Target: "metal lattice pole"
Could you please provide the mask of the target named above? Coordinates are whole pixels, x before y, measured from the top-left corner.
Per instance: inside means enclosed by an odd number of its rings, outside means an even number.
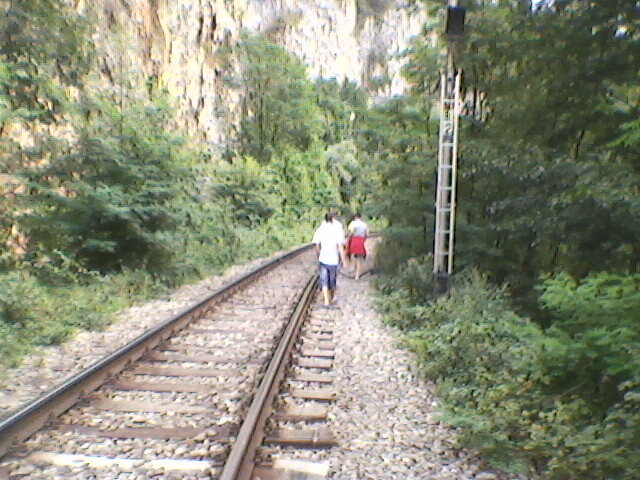
[[[453,253],[455,220],[458,137],[460,106],[460,73],[456,72],[453,76],[442,74],[442,80],[440,114],[440,129],[439,136],[435,218],[434,269],[436,275],[451,275],[453,271]]]
[[[456,196],[458,142],[459,121],[461,108],[460,90],[461,84],[461,72],[455,69],[453,47],[448,44],[447,57],[447,67],[441,78],[440,107],[440,122],[438,146],[438,157],[435,214],[434,253],[434,269],[436,294],[446,293],[450,287],[453,270]],[[457,2],[452,0],[449,7],[456,7]]]

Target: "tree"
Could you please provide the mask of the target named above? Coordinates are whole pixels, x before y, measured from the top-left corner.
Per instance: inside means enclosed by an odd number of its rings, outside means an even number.
[[[431,249],[433,238],[432,232],[433,218],[432,206],[434,201],[435,141],[433,120],[430,116],[430,102],[417,96],[410,98],[393,98],[371,110],[358,131],[357,142],[366,159],[363,163],[369,167],[360,177],[368,179],[365,208],[370,214],[384,216],[390,225],[385,234],[386,254],[382,255],[384,267],[391,270],[409,258],[424,254]]]
[[[480,91],[485,99],[476,115],[463,118],[460,153],[456,245],[456,269],[474,266],[490,273],[493,281],[510,283],[513,292],[526,308],[536,310],[536,293],[532,288],[541,272],[565,270],[580,277],[601,269],[636,271],[639,259],[638,187],[640,180],[636,166],[635,118],[639,108],[632,94],[640,83],[635,65],[639,61],[633,3],[603,0],[594,2],[553,2],[553,9],[532,10],[529,2],[476,2],[469,5],[469,37],[457,46],[468,92]],[[411,95],[432,98],[437,94],[440,55],[427,34],[411,48],[406,74],[414,89]]]
[[[319,138],[326,144],[330,145],[354,138],[356,131],[357,125],[364,117],[368,108],[366,96],[363,90],[359,88],[356,84],[345,79],[341,85],[334,79],[319,78],[314,82],[316,101],[320,109],[323,120],[323,128]]]
[[[85,39],[87,30],[85,21],[69,11],[57,0],[8,0],[0,6],[0,226],[2,232],[0,243],[3,247],[22,239],[16,232],[16,212],[19,208],[15,195],[24,187],[14,175],[25,166],[21,163],[27,157],[16,153],[31,144],[46,157],[52,144],[46,142],[49,130],[59,128],[69,110],[71,92],[82,88],[83,76],[89,71],[92,47]],[[2,251],[0,262],[9,267],[13,260],[9,252]],[[28,161],[36,163],[41,160],[29,155]]]
[[[318,135],[320,126],[318,109],[314,101],[313,88],[306,75],[306,68],[300,60],[262,36],[252,36],[244,33],[240,44],[235,47],[233,53],[239,61],[239,73],[227,79],[234,85],[240,86],[244,93],[242,99],[242,110],[243,114],[240,126],[239,137],[242,151],[262,162],[268,162],[272,156],[288,146],[292,146],[303,150],[309,148]]]
[[[85,40],[86,24],[78,17],[67,12],[58,0],[10,0],[1,7],[0,24],[0,138],[7,123],[26,121],[32,122],[55,123],[66,106],[66,93],[63,87],[79,87],[90,64],[90,47]]]
[[[169,252],[154,234],[170,227],[174,223],[167,206],[175,192],[170,179],[181,174],[171,150],[180,148],[160,127],[168,121],[168,112],[151,104],[135,105],[122,112],[106,102],[94,106],[101,114],[78,129],[78,142],[67,143],[50,139],[49,158],[37,166],[26,167],[21,173],[28,190],[20,197],[22,207],[18,222],[33,244],[30,254],[34,262],[51,262],[55,265],[64,259],[69,259],[80,267],[103,272],[127,268],[146,268],[158,270],[166,264]],[[37,150],[35,152],[25,151],[23,155],[43,153]]]

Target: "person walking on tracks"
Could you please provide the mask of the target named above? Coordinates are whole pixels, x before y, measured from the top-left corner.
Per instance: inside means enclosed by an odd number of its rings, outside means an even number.
[[[319,269],[319,281],[323,296],[324,304],[324,308],[329,308],[335,299],[338,268],[343,259],[345,240],[344,229],[337,219],[337,212],[330,212],[325,216],[325,220],[315,232],[312,241],[316,246],[316,251],[318,255]]]
[[[368,234],[368,226],[361,218],[360,214],[356,213],[352,221],[348,226],[348,229],[350,236],[348,243],[348,256],[353,259],[353,262],[355,266],[355,279],[358,280],[362,272],[363,262],[367,254],[365,244]]]

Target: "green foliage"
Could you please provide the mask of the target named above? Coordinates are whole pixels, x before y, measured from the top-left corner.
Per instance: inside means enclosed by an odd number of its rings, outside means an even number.
[[[20,196],[22,212],[17,219],[26,235],[38,246],[31,251],[34,263],[60,263],[59,257],[68,258],[79,267],[102,272],[141,267],[157,270],[163,268],[169,254],[155,235],[159,231],[169,228],[173,222],[166,205],[175,194],[168,178],[184,176],[172,151],[181,148],[160,128],[168,119],[167,114],[153,105],[135,105],[125,111],[118,111],[106,104],[100,104],[101,115],[95,121],[89,122],[79,129],[78,141],[68,146],[51,142],[32,152],[24,152],[24,165],[32,165],[28,157],[46,152],[50,158],[36,167],[29,166],[21,171],[24,182],[29,188],[25,194]]]
[[[323,121],[323,127],[320,137],[326,145],[330,145],[343,142],[354,137],[356,128],[360,121],[367,113],[367,101],[365,93],[355,83],[345,80],[341,85],[334,79],[318,78],[314,84],[316,99]]]
[[[593,478],[629,478],[637,472],[639,467],[637,442],[640,435],[640,380],[636,374],[633,380],[621,385],[621,390],[624,395],[618,405],[608,411],[602,422],[588,427],[574,440],[581,448],[576,460],[570,459],[566,464],[557,464],[556,469],[572,469],[577,464],[590,471]]]
[[[378,166],[373,158],[374,152],[363,149],[360,139],[367,129],[371,113],[364,91],[354,83],[346,80],[340,84],[334,79],[317,79],[315,83],[316,100],[321,112],[323,126],[320,138],[326,146],[326,155],[332,175],[338,182],[337,188],[341,205],[349,205],[352,211],[364,211],[367,216],[372,214],[368,209],[368,198],[375,196],[374,187],[378,175],[377,170]]]
[[[433,204],[434,193],[435,149],[435,129],[430,116],[430,104],[420,97],[410,98],[394,98],[371,110],[363,121],[357,136],[358,146],[368,168],[361,176],[369,181],[364,187],[368,200],[364,202],[365,210],[374,216],[384,216],[389,223],[384,233],[385,239],[378,262],[383,271],[393,271],[397,265],[414,256],[418,256],[431,249],[433,213],[426,206]]]
[[[228,53],[228,58],[236,58],[240,65],[240,73],[228,77],[228,84],[241,88],[244,93],[242,109],[243,115],[239,135],[243,153],[253,156],[262,162],[268,162],[274,154],[278,154],[289,145],[302,150],[309,148],[318,135],[320,125],[319,112],[314,100],[313,89],[306,75],[306,68],[302,62],[283,48],[271,42],[266,37],[249,35],[245,33],[240,44]]]
[[[80,329],[101,329],[107,325],[114,313],[136,301],[146,299],[166,291],[165,287],[149,274],[141,271],[96,277],[91,282],[75,283],[59,286],[43,283],[40,278],[24,270],[0,275],[0,331],[6,332],[6,336],[0,337],[0,349],[3,366],[16,366],[22,354],[31,349],[33,345],[53,345],[65,340]]]
[[[465,445],[478,449],[490,463],[505,470],[536,475],[555,480],[584,479],[628,479],[637,471],[639,454],[638,390],[637,313],[637,276],[595,275],[578,284],[565,274],[544,281],[542,298],[556,322],[546,331],[514,312],[503,289],[492,288],[479,274],[469,274],[459,278],[451,294],[436,301],[428,300],[429,292],[416,293],[407,287],[415,284],[419,272],[430,277],[428,269],[415,262],[404,267],[402,275],[394,279],[382,302],[387,321],[406,330],[406,345],[417,354],[422,371],[430,378],[438,380],[437,394],[442,401],[444,420],[460,429],[461,440]],[[416,292],[429,287],[416,287]]]
[[[490,290],[485,280],[476,274],[470,276],[445,299],[436,302],[424,310],[422,327],[409,333],[406,340],[408,347],[417,353],[421,367],[430,377],[438,379],[438,395],[445,402],[446,420],[456,427],[463,427],[463,440],[471,446],[478,448],[497,465],[510,471],[519,470],[527,465],[522,442],[528,444],[527,431],[533,424],[539,412],[528,391],[527,384],[534,373],[530,370],[540,349],[541,331],[531,323],[510,311],[501,291]]]
[[[7,158],[0,212],[3,245],[19,231],[25,251],[3,251],[0,260],[3,271],[0,329],[7,334],[0,341],[0,348],[15,353],[7,357],[15,362],[28,346],[60,343],[79,329],[102,328],[116,310],[168,287],[195,280],[233,264],[307,241],[327,207],[341,205],[341,194],[356,196],[350,183],[340,190],[339,172],[357,174],[360,166],[346,137],[353,132],[353,108],[365,108],[365,98],[348,82],[334,92],[308,81],[303,63],[263,37],[245,36],[237,51],[228,53],[229,62],[239,60],[239,76],[227,78],[245,90],[244,117],[240,134],[242,155],[229,154],[226,161],[212,158],[197,145],[190,145],[178,134],[171,133],[171,113],[165,94],[154,84],[138,85],[135,75],[121,72],[113,77],[113,88],[87,90],[83,83],[99,66],[88,63],[91,46],[84,44],[84,23],[70,17],[52,0],[19,1],[10,13],[18,17],[25,32],[45,36],[44,12],[61,17],[50,24],[63,29],[52,35],[52,50],[23,42],[15,45],[5,44],[0,53],[0,121],[15,122],[12,134],[25,132],[31,139],[20,144],[4,134],[0,123],[0,154]],[[22,89],[33,98],[10,98],[18,82],[16,65],[24,59],[33,67]],[[76,48],[76,57],[55,54],[60,37]],[[339,158],[340,145],[328,150],[319,135],[342,142],[350,156]],[[112,48],[126,49],[127,35],[121,35]],[[33,120],[51,123],[52,129],[39,128]],[[45,65],[58,65],[63,72],[47,71]],[[38,110],[40,100],[49,110]],[[321,107],[322,97],[332,102]]]
[[[8,0],[0,5],[0,188],[5,189],[9,183],[9,190],[18,186],[2,174],[12,174],[21,167],[16,151],[21,147],[10,137],[28,125],[36,132],[43,131],[59,122],[69,107],[69,93],[82,87],[83,77],[90,69],[91,49],[85,40],[87,33],[87,24],[82,18],[68,10],[60,0]],[[0,243],[3,247],[11,234],[14,223],[15,199],[9,195],[0,195],[0,228],[3,233]],[[0,251],[0,266],[11,266],[11,259],[4,251]]]
[[[621,95],[629,81],[637,84],[638,74],[633,65],[638,62],[636,8],[632,1],[598,0],[589,4],[568,1],[554,2],[553,8],[540,10],[533,15],[524,1],[518,4],[500,3],[496,7],[482,5],[470,16],[473,33],[460,56],[463,68],[467,71],[467,81],[488,94],[492,118],[488,128],[492,137],[517,139],[523,146],[536,145],[558,155],[587,159],[594,149],[604,145],[618,134],[618,126],[638,114],[630,108],[621,108],[625,99]]]
[[[425,317],[425,306],[432,297],[434,286],[432,281],[433,261],[432,256],[412,257],[397,269],[392,276],[382,276],[376,281],[376,286],[385,296],[383,301],[379,302],[378,306],[385,314],[386,322],[403,330],[412,330],[422,325]],[[383,252],[387,249],[383,246]]]
[[[466,166],[459,183],[458,265],[462,267],[474,265],[490,273],[494,280],[508,282],[513,293],[519,297],[519,302],[534,312],[536,301],[533,286],[540,273],[545,271],[564,270],[580,277],[595,269],[610,269],[620,271],[635,269],[638,224],[634,219],[638,202],[628,194],[633,191],[634,176],[625,168],[575,162],[568,159],[545,159],[540,153],[518,152],[516,148],[507,146],[501,149],[505,157],[493,157],[491,162],[478,151],[464,156],[460,162]]]
[[[336,178],[332,174],[326,153],[320,146],[304,152],[289,150],[284,151],[275,161],[270,164],[268,170],[271,180],[270,185],[279,195],[284,217],[290,219],[298,219],[316,224],[328,206],[339,204],[337,193]]]
[[[24,120],[50,123],[55,122],[58,115],[63,112],[66,104],[66,97],[62,86],[79,86],[83,75],[88,71],[89,61],[88,50],[84,38],[87,32],[85,22],[79,17],[68,12],[59,0],[10,0],[1,7],[0,24],[0,104],[0,132],[5,123]]]
[[[638,323],[640,300],[638,293],[640,276],[599,273],[577,281],[565,274],[547,278],[542,285],[541,303],[551,312],[554,322],[548,330],[544,345],[546,354],[540,361],[547,378],[547,390],[569,406],[581,405],[580,411],[575,411],[568,421],[581,427],[567,433],[566,446],[550,464],[550,471],[555,478],[563,478],[576,470],[585,471],[586,478],[628,478],[629,473],[637,471],[640,446],[638,442],[638,373],[640,365],[640,355],[636,347],[640,338],[640,328]]]
[[[213,186],[214,199],[220,202],[225,202],[235,225],[246,227],[256,227],[273,215],[274,209],[269,206],[275,202],[265,195],[269,185],[261,175],[261,166],[251,158],[241,158],[235,157],[231,164],[222,168],[218,173],[221,182]],[[271,191],[269,196],[273,196],[275,192]]]
[[[331,145],[327,147],[326,156],[328,164],[334,178],[338,179],[339,183],[338,193],[343,204],[349,204],[359,192],[357,182],[361,176],[362,172],[361,166],[358,160],[358,155],[357,148],[354,141],[350,140],[345,141]]]
[[[534,284],[542,272],[565,271],[580,278],[592,271],[634,271],[638,268],[640,228],[639,215],[636,129],[638,74],[634,67],[638,54],[632,4],[604,0],[591,3],[561,2],[533,13],[526,2],[469,3],[467,40],[456,45],[468,95],[479,99],[462,122],[457,198],[456,269],[479,268],[498,284],[507,283],[520,308],[545,326],[550,320],[539,308]],[[442,43],[434,48],[431,33],[442,25],[428,24],[424,36],[410,48],[405,75],[415,88],[406,98],[394,99],[369,113],[358,135],[358,156],[368,155],[367,163],[375,165],[369,198],[374,199],[369,210],[386,214],[390,227],[386,233],[390,249],[384,257],[383,271],[391,272],[408,259],[432,250],[433,205],[437,130],[429,100],[437,96]]]
[[[548,349],[551,353],[546,361],[554,374],[553,379],[558,389],[571,389],[573,394],[582,396],[587,402],[598,404],[601,414],[622,398],[621,385],[631,380],[640,366],[640,357],[635,348],[640,340],[640,328],[637,323],[640,316],[640,275],[625,276],[604,273],[592,275],[578,282],[563,274],[546,280],[543,285],[542,305],[550,310],[554,321],[548,332],[550,337]]]
[[[582,332],[587,328],[613,327],[618,328],[636,328],[640,314],[640,275],[619,275],[608,273],[593,274],[579,281],[564,273],[546,279],[543,283],[541,301],[546,308],[554,312],[556,326],[561,325],[562,330],[573,335]]]
[[[529,289],[540,271],[564,270],[581,277],[594,270],[635,268],[638,226],[636,219],[638,175],[632,151],[612,147],[624,126],[633,128],[629,121],[637,115],[637,107],[628,95],[628,82],[638,83],[637,70],[631,67],[639,53],[635,45],[635,28],[630,25],[634,7],[628,2],[603,0],[586,4],[578,2],[558,2],[552,10],[543,9],[533,15],[528,9],[507,4],[496,7],[484,6],[470,16],[473,27],[471,36],[460,55],[468,84],[488,94],[485,109],[489,114],[489,122],[468,124],[461,162],[467,173],[461,182],[460,199],[462,218],[468,218],[474,229],[494,230],[484,237],[486,250],[498,253],[500,269],[491,268],[495,258],[479,255],[469,259],[470,264],[480,259],[483,268],[493,270],[498,281],[509,281],[520,295]],[[619,32],[623,26],[629,29],[625,35]],[[470,244],[464,235],[459,241]]]
[[[390,222],[383,267],[394,276],[380,282],[387,321],[407,331],[407,345],[416,352],[426,375],[438,379],[438,394],[442,399],[447,421],[460,428],[463,442],[480,450],[493,465],[556,480],[632,479],[639,468],[638,391],[638,262],[640,249],[638,143],[638,27],[635,2],[600,0],[593,2],[552,2],[535,13],[528,2],[477,2],[468,4],[468,38],[455,46],[469,96],[479,99],[463,120],[459,164],[456,243],[456,268],[474,267],[486,273],[493,282],[505,284],[519,310],[533,315],[533,322],[516,312],[503,289],[491,288],[485,280],[473,275],[458,276],[449,298],[432,299],[431,272],[423,254],[432,248],[428,231],[434,223],[419,213],[434,201],[428,182],[416,183],[420,171],[389,155],[376,171],[374,190]],[[438,68],[444,59],[427,34],[411,48],[406,74],[415,89],[403,105],[418,105],[438,91]],[[435,125],[430,129],[428,103],[410,125],[420,127],[432,149],[413,149],[422,154],[422,167],[435,176],[434,160]],[[399,145],[397,129],[372,128],[370,152]],[[379,125],[397,125],[398,112],[380,112]],[[542,286],[534,288],[543,272],[567,272],[545,276]]]
[[[0,322],[0,350],[0,367],[15,367],[19,365],[19,360],[28,350],[24,342],[20,340],[18,331],[20,330],[13,325],[7,324],[1,321]]]
[[[273,157],[268,164],[262,164],[250,158],[237,157],[229,164],[219,169],[217,175],[219,180],[212,188],[212,199],[223,209],[225,217],[233,219],[234,234],[238,242],[237,249],[241,251],[252,251],[263,254],[283,246],[290,246],[308,241],[311,233],[320,220],[327,206],[340,204],[335,183],[325,153],[319,147],[303,152],[288,147],[282,154]]]

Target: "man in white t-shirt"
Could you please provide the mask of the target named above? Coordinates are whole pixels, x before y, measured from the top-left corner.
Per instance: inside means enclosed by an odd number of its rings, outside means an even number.
[[[323,292],[324,306],[328,308],[334,298],[336,288],[338,267],[343,257],[344,251],[345,239],[344,230],[341,223],[337,219],[337,212],[331,212],[325,216],[325,220],[315,232],[312,241],[316,246],[316,251],[318,255],[319,269],[319,278],[320,286]]]

